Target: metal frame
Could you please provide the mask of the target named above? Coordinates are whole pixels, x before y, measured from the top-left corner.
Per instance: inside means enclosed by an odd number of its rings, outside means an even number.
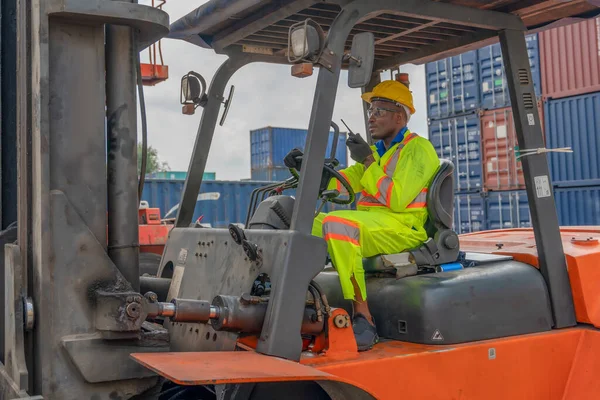
[[[1,383],[1,387],[41,394],[46,398],[106,398],[140,393],[154,385],[157,378],[139,367],[128,356],[140,346],[149,351],[166,351],[168,347],[145,344],[140,318],[116,318],[110,313],[124,308],[128,298],[137,303],[139,296],[107,256],[107,184],[105,180],[105,109],[105,23],[133,26],[139,30],[139,36],[145,42],[157,40],[168,32],[168,15],[162,11],[136,4],[106,1],[34,0],[19,2],[18,18],[19,52],[18,86],[23,88],[19,104],[18,152],[19,156],[19,257],[13,252],[13,275],[19,275],[18,279],[7,275],[6,287],[18,295],[27,294],[33,298],[36,326],[32,332],[23,334],[26,357],[0,371],[0,379],[28,375],[28,381]],[[117,362],[102,359],[107,343],[111,351]],[[4,304],[17,315],[24,315],[16,304]],[[6,319],[6,326],[19,325],[19,319]],[[137,197],[131,207],[137,217]],[[135,95],[131,114],[135,120]],[[103,343],[104,347],[98,350],[96,343]]]
[[[523,122],[527,121],[521,88],[517,88],[518,71],[524,69],[531,77],[524,38],[524,24],[515,16],[439,3],[417,1],[398,2],[393,0],[356,0],[344,6],[330,27],[325,50],[334,62],[331,68],[320,68],[318,76],[308,130],[303,167],[300,177],[290,230],[279,234],[289,236],[285,258],[281,264],[267,267],[276,276],[265,322],[257,350],[262,353],[293,359],[300,359],[300,347],[291,343],[290,333],[299,332],[299,319],[292,317],[298,315],[304,297],[305,287],[298,287],[320,269],[313,265],[308,271],[305,252],[314,241],[311,237],[315,204],[326,147],[346,41],[354,25],[361,20],[385,12],[395,12],[408,15],[423,16],[450,22],[457,21],[467,25],[496,29],[494,33],[484,32],[474,36],[460,39],[462,45],[490,37],[503,30],[504,46],[514,46],[505,57],[516,64],[512,66],[509,82],[516,118],[519,143],[526,146],[543,142],[535,102],[533,111],[537,125],[528,129]],[[185,228],[190,224],[214,132],[226,83],[236,70],[253,61],[286,62],[273,57],[242,53],[238,50],[230,55],[214,77],[209,90],[209,99],[202,116],[175,228],[170,239],[180,238],[177,249],[167,249],[162,261],[177,259],[176,251],[182,246],[181,239],[192,235],[196,238],[214,237],[224,239],[218,230],[203,230],[199,232]],[[540,247],[540,267],[551,291],[555,319],[558,327],[567,326],[575,319],[570,318],[568,307],[570,294],[564,261],[548,265],[548,257],[542,253],[551,247],[555,258],[560,259],[561,250],[560,237],[556,235],[548,236]],[[546,155],[539,155],[533,162],[525,162],[526,183],[532,199],[535,192],[534,174],[547,174]],[[536,238],[541,237],[541,230],[558,232],[557,217],[546,219],[542,224],[536,214],[534,226]],[[534,213],[555,207],[551,197],[542,201],[534,200]],[[268,240],[269,234],[257,231],[252,234],[259,241]],[[434,47],[422,51],[421,57],[429,56],[438,49]],[[374,86],[380,78],[375,71],[369,86]],[[533,86],[530,81],[525,89],[533,93]],[[536,138],[524,140],[525,134]],[[248,32],[242,31],[236,37],[240,37]],[[208,265],[201,268],[212,268]]]
[[[208,100],[204,107],[190,162],[181,200],[176,219],[175,228],[181,228],[188,227],[191,223],[206,164],[222,103],[225,99],[224,94],[225,88],[232,75],[247,64],[254,62],[285,63],[285,57],[273,57],[257,54],[249,54],[233,49],[228,52],[228,59],[220,66],[212,80],[207,94]]]
[[[549,289],[555,327],[562,328],[576,325],[573,299],[562,242],[548,165],[547,153],[542,153],[521,158],[539,261],[539,266]],[[523,150],[541,148],[545,147],[537,105],[524,35],[522,31],[504,30],[499,34],[503,59],[505,63],[506,74],[519,148]]]

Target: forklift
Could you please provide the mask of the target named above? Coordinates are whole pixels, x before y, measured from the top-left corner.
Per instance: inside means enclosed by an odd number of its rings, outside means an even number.
[[[543,139],[525,43],[524,33],[562,23],[565,18],[592,18],[600,12],[594,2],[515,1],[485,2],[410,0],[286,1],[224,2],[212,0],[170,25],[165,12],[135,3],[102,0],[33,2],[19,2],[18,91],[19,218],[17,240],[5,244],[0,392],[3,399],[399,399],[596,399],[600,394],[600,300],[597,268],[600,263],[600,227],[559,228]],[[364,260],[369,301],[381,341],[370,351],[358,353],[350,318],[350,304],[343,299],[335,269],[329,264],[325,240],[311,234],[316,201],[351,204],[356,195],[336,168],[335,151],[325,157],[336,93],[342,68],[348,70],[348,86],[369,92],[379,81],[380,72],[403,64],[428,62],[480,46],[498,37],[501,43],[519,146],[526,155],[522,158],[533,229],[489,231],[458,236],[453,230],[453,163],[444,159],[428,190],[429,238],[422,246],[400,254],[384,254]],[[290,65],[293,77],[303,77],[319,70],[301,170],[287,180],[254,191],[245,228],[214,229],[199,226],[191,221],[218,118],[223,125],[232,102],[233,87],[225,97],[227,82],[236,71],[253,61]],[[203,109],[177,217],[160,260],[157,276],[140,276],[137,223],[136,160],[135,53],[165,36],[184,40],[228,56],[208,85],[201,75],[193,71],[183,77],[181,91],[184,114]],[[349,195],[326,189],[331,178],[338,179]],[[105,114],[109,121],[108,140],[102,136]]]

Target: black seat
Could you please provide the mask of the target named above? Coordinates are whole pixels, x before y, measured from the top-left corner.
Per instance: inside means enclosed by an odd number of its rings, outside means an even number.
[[[457,261],[459,253],[459,241],[458,236],[452,229],[454,213],[454,197],[453,193],[454,179],[454,166],[452,162],[441,158],[439,169],[428,188],[427,201],[428,219],[425,226],[429,239],[420,246],[403,253],[388,255],[382,255],[365,259],[363,263],[366,272],[384,272],[396,270],[398,276],[415,275],[419,268],[432,268]]]

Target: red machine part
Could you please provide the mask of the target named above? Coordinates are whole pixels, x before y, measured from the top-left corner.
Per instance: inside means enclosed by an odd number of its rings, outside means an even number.
[[[150,63],[140,63],[143,86],[153,86],[168,79],[168,66],[164,65],[163,54],[162,56],[161,40],[153,44],[148,49]],[[151,5],[156,8],[161,9],[166,2],[166,0],[157,0],[159,1],[152,0]],[[160,60],[160,65],[157,61],[157,54]]]
[[[170,224],[162,224],[160,216],[160,209],[156,208],[143,208],[138,210],[139,224],[139,237],[140,253],[153,253],[158,255],[162,255],[170,231],[174,225]]]

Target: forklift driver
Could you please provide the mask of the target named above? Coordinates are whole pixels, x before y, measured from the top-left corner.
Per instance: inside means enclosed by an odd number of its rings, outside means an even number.
[[[356,193],[363,194],[357,204],[357,210],[341,210],[316,216],[312,235],[324,236],[332,262],[339,275],[344,298],[353,301],[353,328],[359,351],[370,350],[379,340],[374,320],[368,308],[365,275],[362,262],[365,257],[403,252],[422,245],[428,238],[424,227],[427,219],[426,195],[428,186],[438,170],[440,162],[436,152],[429,141],[408,130],[407,124],[414,111],[412,94],[407,86],[395,80],[388,80],[377,85],[372,92],[364,93],[361,98],[371,105],[368,110],[368,127],[375,144],[371,146],[358,134],[350,133],[346,143],[352,159],[358,163],[340,171]],[[286,157],[286,166],[293,167],[295,157],[302,154],[298,149],[294,149]],[[343,187],[336,179],[330,183],[330,189],[337,189],[344,195]]]

